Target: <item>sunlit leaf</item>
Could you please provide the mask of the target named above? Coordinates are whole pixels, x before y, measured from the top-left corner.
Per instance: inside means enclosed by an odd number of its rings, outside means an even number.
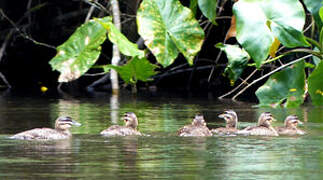
[[[190,6],[189,7],[192,11],[194,15],[196,15],[197,5],[198,7],[197,0],[190,0]]]
[[[280,43],[280,41],[276,38],[275,37],[274,41],[271,46],[269,51],[269,55],[272,57],[276,57],[276,53],[279,47]]]
[[[302,104],[304,100],[305,82],[304,62],[302,61],[282,71],[274,73],[267,81],[267,82],[256,91],[256,95],[259,101],[259,106],[274,106],[274,107],[279,105],[286,100],[285,107],[296,107]]]
[[[310,75],[308,79],[308,88],[310,96],[311,96],[312,102],[315,105],[323,105],[323,61],[321,61]]]
[[[98,22],[103,25],[104,28],[106,28],[108,32],[108,36],[110,41],[118,46],[118,48],[122,54],[128,56],[133,56],[131,57],[137,56],[141,58],[144,56],[144,51],[138,49],[138,48],[137,44],[130,42],[115,26],[112,22],[113,21],[108,21],[104,22],[100,19],[97,19]]]
[[[127,83],[136,83],[138,80],[143,81],[149,81],[151,77],[157,73],[155,70],[158,66],[155,65],[150,63],[146,58],[142,58],[134,57],[133,59],[127,62],[127,64],[120,66],[107,65],[105,68],[106,73],[111,68],[116,70],[120,75],[123,80]]]
[[[233,5],[233,12],[236,17],[236,27],[237,35],[236,37],[238,41],[249,54],[256,63],[258,69],[268,56],[270,47],[272,46],[275,36],[285,46],[291,48],[299,46],[309,46],[304,37],[302,31],[305,21],[305,13],[301,3],[296,0],[240,0]]]
[[[231,19],[231,24],[229,29],[226,35],[225,40],[226,40],[232,37],[236,37],[236,19],[234,15],[233,15]]]
[[[238,45],[229,45],[227,44],[223,45],[222,43],[218,43],[215,47],[219,48],[225,52],[227,56],[228,60],[228,64],[225,70],[225,72],[233,83],[239,78],[247,64],[247,63],[250,58],[247,52],[239,47]]]
[[[179,52],[181,52],[187,60],[189,64],[193,64],[193,60],[196,54],[199,52],[203,42],[204,36],[204,32],[195,18],[194,15],[190,9],[185,7],[177,0],[143,0],[137,12],[137,16],[138,32],[144,40],[146,45],[154,55],[159,63],[165,67],[170,65],[173,63]]]
[[[318,29],[321,29],[323,25],[323,21],[321,17],[320,19],[321,13],[323,5],[323,1],[321,0],[303,0],[304,3],[307,9],[310,11],[314,18],[316,25],[317,23]]]
[[[99,23],[93,20],[90,20],[76,29],[76,31],[72,34],[68,40],[61,45],[57,47],[57,53],[55,57],[49,62],[53,70],[59,70],[60,74],[58,81],[61,82],[68,82],[74,80],[78,78],[86,72],[97,60],[101,52],[101,44],[105,41],[106,37],[106,31],[104,27]],[[102,22],[107,22],[111,21],[111,17],[106,17],[101,19]]]
[[[216,24],[215,20],[216,16],[217,0],[198,0],[198,4],[200,9],[204,16],[208,18],[210,22],[211,21],[214,24]]]

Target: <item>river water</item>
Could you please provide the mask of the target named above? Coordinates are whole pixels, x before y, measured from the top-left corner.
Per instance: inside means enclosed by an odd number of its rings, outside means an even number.
[[[137,97],[121,96],[120,98],[104,96],[99,98],[67,98],[63,99],[36,97],[0,97],[0,179],[135,179],[296,179],[323,179],[323,111],[322,107],[305,106],[293,109],[271,109],[253,108],[253,103],[240,103],[226,102],[203,98],[183,98]],[[277,120],[273,126],[281,126],[285,117],[290,114],[297,114],[304,123],[300,128],[308,132],[305,136],[290,137],[286,136],[274,137],[248,137],[244,136],[226,137],[177,137],[176,132],[178,128],[190,123],[196,113],[201,113],[205,116],[209,129],[224,126],[224,121],[216,116],[226,109],[234,109],[239,117],[239,128],[255,124],[260,112],[271,111]],[[72,128],[73,137],[69,140],[53,141],[24,141],[7,139],[11,135],[29,129],[39,127],[53,127],[55,119],[61,115],[68,115],[82,124],[82,126]],[[123,124],[121,118],[124,112],[135,111],[139,120],[139,130],[148,136],[138,137],[101,137],[98,133],[112,124]]]

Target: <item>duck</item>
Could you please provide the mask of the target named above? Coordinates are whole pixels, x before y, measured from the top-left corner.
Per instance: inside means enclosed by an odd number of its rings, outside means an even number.
[[[124,136],[135,135],[139,136],[143,135],[137,130],[138,123],[138,120],[136,114],[132,112],[126,112],[124,115],[123,119],[125,123],[125,125],[124,126],[114,125],[100,132],[101,135],[106,136]]]
[[[55,129],[49,128],[37,128],[21,132],[9,137],[10,139],[29,140],[56,140],[67,139],[71,137],[72,135],[69,129],[74,125],[75,126],[81,126],[81,124],[73,120],[71,117],[67,116],[61,116],[56,119],[55,124]]]
[[[261,114],[258,120],[258,122],[257,126],[250,126],[242,130],[238,130],[237,134],[244,135],[265,136],[279,136],[279,135],[275,129],[274,129],[271,124],[273,120],[274,122],[275,120],[270,112],[265,112]]]
[[[302,135],[306,134],[306,132],[297,128],[298,124],[303,124],[298,118],[296,115],[290,115],[288,116],[287,116],[284,122],[284,126],[282,127],[276,127],[276,131],[277,131],[279,135]]]
[[[197,114],[194,118],[191,125],[187,125],[181,128],[177,131],[177,135],[180,136],[212,136],[212,134],[211,132],[206,125],[206,123],[203,115]]]
[[[236,112],[232,110],[228,110],[218,116],[219,118],[223,118],[226,122],[226,127],[222,127],[214,129],[211,129],[211,131],[213,134],[224,135],[236,135],[234,134],[238,131],[237,127],[238,123],[238,118]]]

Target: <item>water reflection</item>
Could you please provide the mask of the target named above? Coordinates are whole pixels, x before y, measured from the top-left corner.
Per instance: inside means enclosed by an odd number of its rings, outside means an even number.
[[[90,178],[97,179],[152,179],[156,178],[183,179],[300,179],[309,178],[313,179],[322,179],[323,159],[323,125],[322,121],[323,113],[322,109],[308,106],[294,109],[257,109],[251,108],[252,104],[244,103],[238,104],[197,99],[155,98],[144,99],[140,97],[136,99],[121,96],[96,99],[30,99],[26,98],[8,99],[0,99],[0,179],[86,179]],[[177,137],[176,132],[178,128],[190,123],[196,112],[204,113],[209,128],[224,126],[224,120],[216,117],[226,109],[234,109],[239,117],[239,129],[251,125],[255,125],[261,112],[270,111],[277,120],[272,126],[281,126],[286,116],[290,114],[297,114],[305,123],[300,128],[305,130],[309,133],[305,136],[287,137],[246,137],[242,136],[228,137]],[[8,135],[27,129],[38,127],[52,127],[55,119],[61,115],[68,115],[80,122],[83,126],[72,129],[73,137],[66,141],[39,142],[35,141],[15,141],[7,139]],[[124,113],[132,110],[137,114],[139,122],[139,130],[151,136],[135,137],[101,137],[99,132],[114,124],[124,124],[119,119]]]

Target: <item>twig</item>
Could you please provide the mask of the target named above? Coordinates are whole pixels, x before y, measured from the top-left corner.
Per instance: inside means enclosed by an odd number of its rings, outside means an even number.
[[[18,28],[16,24],[7,16],[6,15],[3,11],[4,10],[0,9],[0,14],[11,24],[20,35],[26,39],[30,40],[31,41],[35,44],[47,47],[52,49],[56,49],[55,46],[50,45],[45,43],[39,42],[35,40],[27,34],[22,30]]]
[[[12,28],[9,33],[7,35],[0,49],[0,63],[1,61],[3,56],[9,40],[10,40],[11,37],[13,33],[13,32]]]
[[[302,60],[310,57],[314,55],[311,54],[310,55],[304,56],[300,58],[285,64],[268,73],[261,77],[255,80],[249,84],[235,95],[236,96],[233,96],[232,100],[234,100],[241,94],[251,86],[267,77],[271,75],[280,70],[285,68]]]
[[[221,99],[231,94],[240,88],[243,84],[247,83],[247,82],[258,70],[256,69],[245,79],[236,87],[230,91],[225,94],[218,97],[218,99]]]
[[[92,4],[90,8],[86,17],[85,22],[89,21],[89,20],[91,17],[95,7],[95,4]],[[97,3],[97,0],[92,1],[95,3]]]
[[[9,88],[11,88],[11,86],[7,80],[6,79],[4,75],[0,72],[0,77],[7,86]]]

